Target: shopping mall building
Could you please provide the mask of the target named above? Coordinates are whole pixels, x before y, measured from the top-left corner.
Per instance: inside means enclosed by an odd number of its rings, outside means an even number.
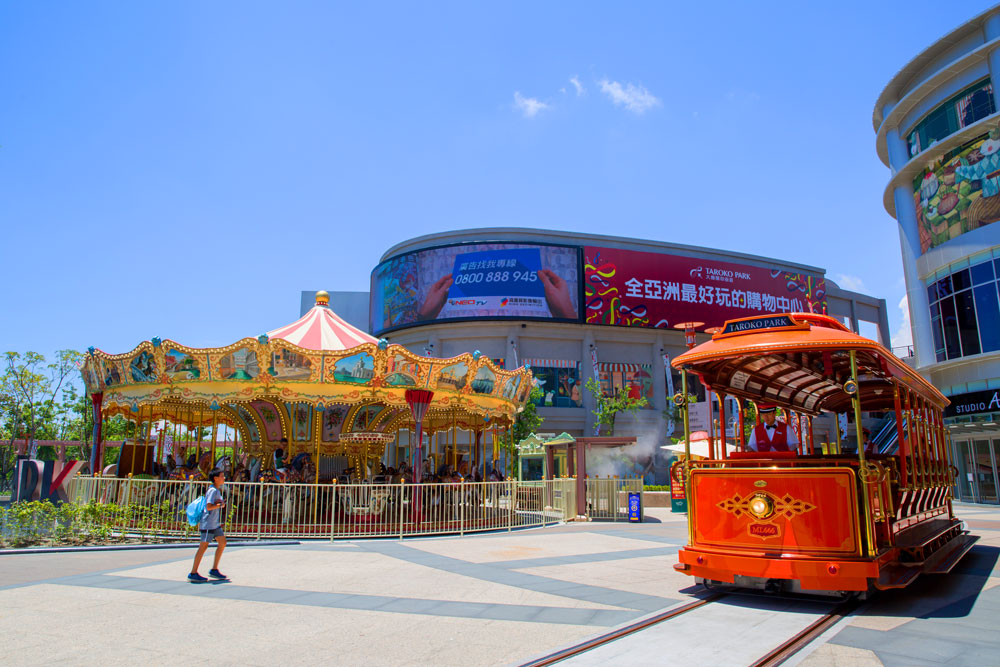
[[[958,497],[979,502],[997,502],[997,461],[1000,456],[1000,392],[1000,305],[996,283],[1000,275],[1000,226],[991,224],[1000,219],[1000,102],[993,80],[1000,75],[1000,5],[964,23],[914,57],[891,80],[878,97],[873,116],[878,156],[891,171],[883,196],[885,209],[898,221],[917,369],[953,401],[946,414],[953,442],[953,453],[959,472]]]
[[[805,311],[828,312],[852,328],[889,344],[885,300],[842,290],[825,277],[825,270],[784,260],[662,242],[546,230],[510,228],[486,228],[440,233],[407,240],[388,249],[372,273],[370,293],[331,292],[331,307],[350,323],[424,355],[446,357],[477,350],[509,368],[529,363],[544,393],[538,405],[547,433],[594,434],[594,398],[585,388],[586,379],[597,377],[604,390],[627,388],[632,395],[645,397],[649,404],[633,417],[618,417],[614,435],[635,435],[657,452],[670,425],[664,414],[671,391],[679,388],[679,376],[669,372],[669,360],[686,350],[682,323],[696,321],[699,342],[710,337],[704,331],[730,319],[770,312]],[[693,430],[708,430],[709,413],[703,390],[698,390],[700,403],[692,407]],[[815,425],[816,442],[832,440],[833,419]],[[314,292],[302,293],[303,312],[312,306]],[[657,465],[657,478],[667,475],[665,466]]]

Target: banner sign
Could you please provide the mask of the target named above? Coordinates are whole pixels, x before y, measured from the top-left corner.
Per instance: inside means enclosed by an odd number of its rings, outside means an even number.
[[[993,390],[970,392],[948,397],[951,402],[944,410],[944,417],[954,417],[981,413],[1000,412],[1000,392]]]
[[[373,270],[371,279],[370,328],[374,335],[401,327],[451,319],[493,318],[579,320],[579,247],[500,243],[475,243],[423,249],[394,257],[380,264]]]
[[[702,321],[708,326],[720,326],[727,320],[771,313],[794,312],[826,313],[825,281],[823,277],[727,262],[647,252],[588,246],[584,247],[585,310],[587,323],[656,328],[672,328],[675,324],[686,321]]]

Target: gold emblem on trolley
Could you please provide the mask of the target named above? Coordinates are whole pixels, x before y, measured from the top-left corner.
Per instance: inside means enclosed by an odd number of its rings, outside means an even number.
[[[758,480],[754,482],[754,486],[759,488],[763,488],[767,486],[767,482],[764,480]]]
[[[766,492],[756,492],[743,497],[736,493],[732,498],[725,499],[717,504],[721,509],[738,517],[749,515],[757,520],[765,520],[775,516],[781,516],[790,519],[813,510],[816,506],[786,494],[780,498]]]

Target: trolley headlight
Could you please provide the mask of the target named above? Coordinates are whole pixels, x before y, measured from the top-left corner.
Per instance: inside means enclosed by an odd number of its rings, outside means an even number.
[[[771,516],[774,512],[774,501],[766,494],[759,493],[752,496],[748,504],[748,509],[752,515],[759,519],[765,519]]]

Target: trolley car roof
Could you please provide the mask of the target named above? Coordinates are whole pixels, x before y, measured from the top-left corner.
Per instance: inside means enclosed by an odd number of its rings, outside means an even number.
[[[694,373],[709,387],[735,396],[774,403],[808,415],[824,411],[841,412],[850,408],[850,397],[842,386],[851,377],[849,353],[852,349],[856,352],[859,392],[863,410],[892,409],[894,402],[894,383],[898,382],[940,409],[950,403],[946,397],[882,345],[854,333],[829,316],[807,313],[788,313],[731,320],[710,340],[673,359],[672,365]]]

